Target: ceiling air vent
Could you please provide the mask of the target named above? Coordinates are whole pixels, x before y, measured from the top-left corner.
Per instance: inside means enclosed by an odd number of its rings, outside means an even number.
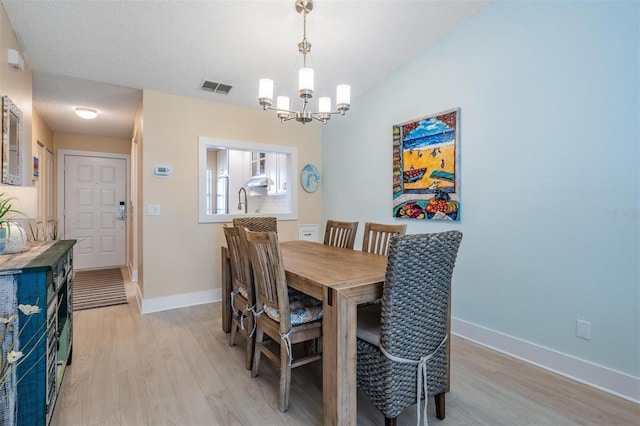
[[[232,88],[232,86],[227,84],[221,83],[205,80],[201,86],[201,90],[210,91],[216,93],[224,94],[228,94]]]

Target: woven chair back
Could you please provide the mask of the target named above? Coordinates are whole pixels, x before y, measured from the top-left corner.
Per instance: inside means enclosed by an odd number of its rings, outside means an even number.
[[[256,307],[259,312],[264,304],[280,311],[280,333],[287,333],[291,327],[288,291],[281,251],[278,238],[276,232],[254,232],[244,229],[240,231],[247,242],[254,275],[256,294]]]
[[[365,224],[362,251],[386,256],[388,252],[388,248],[390,241],[392,235],[405,235],[407,224],[392,225],[366,222]]]
[[[390,243],[385,281],[383,292],[380,343],[390,354],[409,359],[419,359],[426,354],[433,352],[443,340],[448,331],[448,311],[452,274],[462,236],[462,232],[454,231],[439,233],[393,236]],[[436,356],[446,363],[446,350],[444,346]]]
[[[234,293],[241,286],[245,288],[247,292],[249,305],[252,306],[255,302],[254,287],[253,278],[247,243],[240,235],[240,227],[228,227],[223,227],[225,237],[227,242],[228,254],[230,262],[232,282]]]
[[[277,219],[274,217],[238,217],[233,219],[233,225],[236,227],[240,227],[247,228],[251,231],[258,232],[277,232]]]
[[[347,222],[332,220],[328,220],[326,225],[324,239],[324,244],[342,248],[353,249],[354,245],[358,222]]]

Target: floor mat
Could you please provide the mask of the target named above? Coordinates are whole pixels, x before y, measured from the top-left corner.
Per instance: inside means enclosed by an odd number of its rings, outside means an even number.
[[[80,310],[103,307],[127,303],[123,277],[120,268],[80,271],[75,271],[73,286],[73,311]]]

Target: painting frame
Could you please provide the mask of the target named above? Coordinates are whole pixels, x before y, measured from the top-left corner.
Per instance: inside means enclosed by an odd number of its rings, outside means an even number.
[[[33,156],[33,168],[32,179],[35,181],[39,179],[39,157],[35,156]]]
[[[461,215],[460,188],[460,107],[446,110],[394,125],[393,129],[393,217],[426,220],[449,220],[460,221]]]

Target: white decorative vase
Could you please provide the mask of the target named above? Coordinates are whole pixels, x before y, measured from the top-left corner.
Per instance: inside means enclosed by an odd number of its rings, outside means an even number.
[[[14,222],[7,222],[6,226],[8,227],[6,234],[6,240],[5,247],[3,253],[18,253],[24,250],[26,245],[27,239],[27,235],[24,229],[18,224]]]

